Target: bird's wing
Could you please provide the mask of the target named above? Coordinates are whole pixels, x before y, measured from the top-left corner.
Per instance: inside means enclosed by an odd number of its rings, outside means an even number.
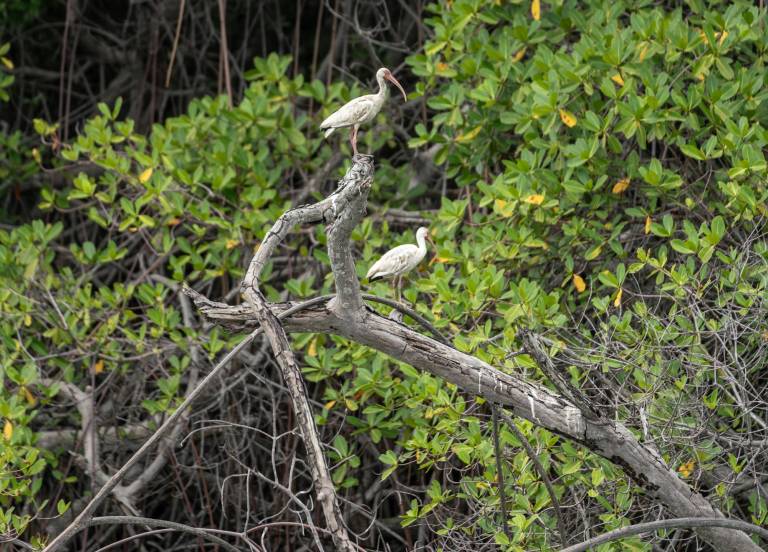
[[[398,275],[413,269],[413,260],[416,256],[418,252],[418,247],[412,244],[405,244],[396,247],[390,250],[381,257],[369,270],[366,276],[369,279],[373,277],[384,278],[389,276]]]
[[[321,129],[332,128],[338,128],[350,126],[363,122],[374,106],[373,95],[366,95],[354,99],[343,106],[323,121],[320,126]]]

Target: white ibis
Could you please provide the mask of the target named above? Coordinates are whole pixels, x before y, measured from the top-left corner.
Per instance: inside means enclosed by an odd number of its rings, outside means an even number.
[[[360,125],[371,121],[378,114],[389,95],[389,90],[385,80],[389,80],[401,91],[405,100],[408,100],[404,90],[388,68],[382,68],[377,71],[376,76],[379,87],[378,93],[361,96],[350,101],[323,121],[319,128],[325,131],[325,138],[339,128],[352,127],[350,137],[353,150],[353,155],[357,155],[357,133]]]
[[[420,227],[416,233],[417,245],[411,244],[404,244],[396,247],[388,251],[377,261],[371,266],[366,276],[370,283],[379,279],[395,277],[397,284],[397,301],[400,301],[400,290],[402,282],[402,276],[415,268],[422,261],[425,256],[427,251],[426,240],[432,241],[430,237],[428,228],[424,227]]]

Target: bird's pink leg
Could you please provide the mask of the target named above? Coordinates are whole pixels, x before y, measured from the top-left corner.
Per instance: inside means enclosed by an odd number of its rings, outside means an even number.
[[[351,141],[353,152],[353,156],[357,156],[358,153],[357,148],[357,135],[359,126],[358,125],[354,125],[351,132]]]

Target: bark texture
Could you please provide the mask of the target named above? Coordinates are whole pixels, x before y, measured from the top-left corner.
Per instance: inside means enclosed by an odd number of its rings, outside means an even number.
[[[424,335],[396,321],[382,317],[364,306],[349,239],[352,231],[365,214],[367,195],[373,180],[373,158],[359,154],[334,194],[317,204],[288,211],[275,224],[251,263],[242,289],[246,298],[258,292],[258,278],[271,253],[293,224],[324,221],[329,223],[329,251],[337,294],[329,303],[321,303],[283,319],[281,331],[332,333],[385,353],[391,357],[441,377],[466,391],[507,407],[515,414],[585,446],[623,468],[636,483],[677,517],[724,517],[704,497],[693,490],[673,471],[655,451],[643,445],[627,427],[616,421],[604,418],[577,389],[571,386],[567,377],[559,373],[538,338],[527,331],[521,336],[526,352],[534,358],[559,392],[555,393],[538,384],[504,372],[474,357]],[[211,321],[232,328],[246,328],[269,320],[268,310],[276,317],[292,305],[283,303],[270,305],[232,306],[214,302],[190,290],[189,294],[202,314]],[[745,532],[720,527],[696,528],[697,533],[719,552],[761,551]],[[275,353],[289,359],[281,348],[288,342],[280,340]]]

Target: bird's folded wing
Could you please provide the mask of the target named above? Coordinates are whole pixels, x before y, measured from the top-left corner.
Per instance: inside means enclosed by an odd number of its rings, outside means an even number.
[[[373,102],[370,98],[363,96],[350,101],[322,122],[320,128],[335,127],[337,128],[361,123],[365,118],[372,108]]]
[[[411,244],[404,244],[389,251],[378,260],[369,270],[367,276],[368,278],[375,277],[385,277],[400,274],[411,269],[410,263],[414,256],[413,250],[417,248]]]

